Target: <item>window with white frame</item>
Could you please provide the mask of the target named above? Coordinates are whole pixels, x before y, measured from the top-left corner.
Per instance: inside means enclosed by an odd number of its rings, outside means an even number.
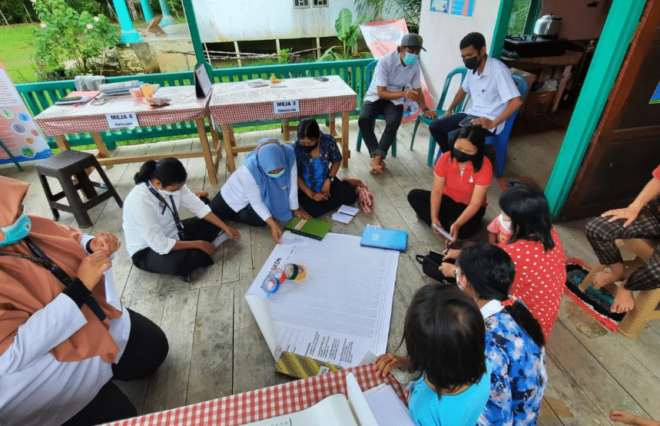
[[[312,5],[314,6],[312,7],[327,7],[328,5],[328,0],[311,0],[313,1]]]
[[[294,2],[294,8],[308,8],[310,5],[310,0],[293,0]]]

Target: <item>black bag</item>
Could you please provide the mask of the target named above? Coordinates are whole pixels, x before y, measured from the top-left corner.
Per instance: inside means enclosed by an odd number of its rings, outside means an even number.
[[[439,253],[434,251],[430,251],[428,255],[416,255],[416,259],[422,266],[424,273],[434,279],[440,282],[445,282],[446,280],[439,268],[443,261],[443,255]]]

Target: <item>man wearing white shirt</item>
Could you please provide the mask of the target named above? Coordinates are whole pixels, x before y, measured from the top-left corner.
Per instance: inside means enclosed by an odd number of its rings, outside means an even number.
[[[397,50],[387,54],[378,61],[373,78],[364,99],[361,109],[358,123],[362,136],[372,158],[372,173],[382,173],[385,167],[384,159],[395,138],[402,119],[404,98],[417,102],[424,115],[430,118],[434,118],[438,115],[429,109],[426,104],[422,93],[421,78],[421,69],[418,61],[423,42],[422,37],[417,34],[408,33],[404,35]],[[374,128],[374,122],[379,115],[385,115],[386,126],[379,143],[375,135]]]
[[[449,134],[460,127],[459,123],[470,115],[478,117],[472,120],[472,125],[480,125],[493,136],[502,131],[506,121],[523,103],[519,90],[512,78],[510,70],[498,59],[488,57],[486,53],[485,39],[483,35],[475,32],[467,35],[462,39],[460,45],[461,55],[468,72],[462,85],[458,90],[453,101],[442,118],[434,121],[429,128],[433,138],[437,141],[442,152],[446,152],[451,149],[448,139]],[[464,100],[467,94],[471,95],[472,107],[463,113],[451,114],[455,107]]]

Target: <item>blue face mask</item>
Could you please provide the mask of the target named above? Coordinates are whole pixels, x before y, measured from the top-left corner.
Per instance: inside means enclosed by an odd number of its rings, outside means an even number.
[[[284,174],[285,170],[283,168],[279,173],[275,174],[269,173],[267,173],[268,176],[275,179],[279,178]]]
[[[419,55],[414,54],[407,52],[406,53],[403,59],[404,64],[407,66],[414,65],[412,64],[416,63],[419,58]]]
[[[0,241],[0,246],[5,246],[17,243],[22,239],[28,236],[31,228],[31,221],[24,211],[19,218],[11,225],[4,227],[0,228],[0,230],[4,233],[5,237],[4,241]]]

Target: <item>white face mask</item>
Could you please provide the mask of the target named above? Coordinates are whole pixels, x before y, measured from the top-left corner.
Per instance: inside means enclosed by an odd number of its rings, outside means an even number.
[[[503,215],[504,214],[500,214],[498,218],[500,222],[505,229],[509,231],[511,231],[512,220],[504,220]]]

